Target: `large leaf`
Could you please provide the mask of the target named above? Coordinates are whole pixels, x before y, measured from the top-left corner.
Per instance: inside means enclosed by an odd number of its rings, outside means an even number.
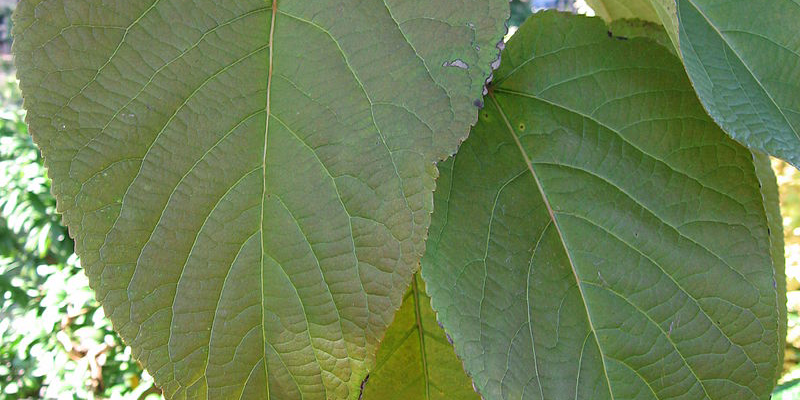
[[[397,312],[394,323],[389,328],[377,354],[377,364],[364,386],[363,400],[422,400],[439,399],[476,400],[480,397],[474,392],[469,378],[464,372],[461,361],[456,357],[451,344],[442,328],[438,325],[422,280],[415,275],[402,307]]]
[[[178,0],[22,0],[15,15],[15,53],[31,131],[46,160],[59,206],[91,283],[111,320],[169,398],[259,398],[282,399],[355,398],[373,362],[376,348],[401,301],[424,248],[436,172],[434,162],[453,153],[477,116],[477,109],[508,11],[506,0],[436,1]]]
[[[602,20],[545,12],[530,19],[510,40],[480,120],[456,156],[441,167],[430,239],[422,269],[434,307],[479,391],[486,399],[724,399],[767,398],[775,381],[781,344],[777,280],[782,267],[773,262],[770,238],[781,234],[770,228],[752,152],[727,137],[708,117],[697,100],[679,59],[666,49],[645,38],[622,40],[609,36]]]
[[[750,1],[718,0],[589,0],[590,4],[608,21],[624,18],[637,18],[653,21],[653,9],[667,30],[676,48],[679,48],[688,73],[702,103],[714,120],[735,139],[752,148],[759,149],[800,167],[800,53],[800,40],[798,34],[800,15],[800,4],[795,0],[754,0]]]

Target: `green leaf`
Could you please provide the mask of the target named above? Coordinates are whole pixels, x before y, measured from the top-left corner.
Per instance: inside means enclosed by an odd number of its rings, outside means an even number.
[[[651,39],[669,50],[674,54],[677,55],[676,51],[673,47],[669,37],[663,26],[657,23],[636,19],[618,19],[609,22],[609,28],[612,35],[621,39],[629,39],[637,37],[642,37]]]
[[[178,0],[22,0],[15,14],[14,49],[31,132],[44,155],[58,202],[92,286],[115,327],[169,398],[251,398],[290,399],[355,398],[374,360],[378,345],[399,306],[422,253],[430,216],[437,161],[453,153],[477,117],[477,107],[509,15],[506,0],[436,1]]]
[[[780,267],[771,255],[770,224],[751,152],[725,135],[704,112],[677,56],[644,37],[622,40],[609,36],[602,20],[548,12],[535,15],[510,39],[480,119],[456,156],[440,166],[441,173],[429,243],[421,268],[433,305],[481,395],[488,399],[696,399],[767,398],[775,381],[782,346],[777,281]]]
[[[610,22],[622,19],[639,19],[645,21],[662,24],[667,27],[666,30],[670,40],[675,48],[679,49],[678,35],[677,31],[678,23],[675,0],[586,0],[589,5],[594,9],[597,15]]]
[[[701,102],[713,119],[733,138],[751,148],[763,151],[783,159],[796,166],[800,166],[800,95],[800,46],[797,23],[800,18],[800,4],[795,0],[720,1],[716,0],[589,0],[590,4],[608,21],[624,18],[634,18],[663,23],[675,47],[679,50],[689,76]],[[658,18],[653,18],[653,9]]]
[[[771,165],[770,157],[765,154],[757,151],[752,151],[757,174],[759,181],[768,223],[768,229],[771,246],[771,254],[775,271],[775,275],[777,294],[777,302],[779,317],[779,338],[781,343],[785,343],[787,334],[787,302],[784,247],[783,224],[780,207],[780,200],[777,180]],[[776,381],[783,372],[784,351],[779,351],[779,361],[776,367]]]
[[[755,0],[743,2],[723,2],[712,0],[677,0],[680,25],[679,34],[681,53],[689,75],[701,101],[714,120],[735,139],[746,145],[783,159],[796,166],[800,166],[800,72],[800,37],[797,32],[800,19],[800,4],[795,0]]]
[[[415,275],[402,307],[398,310],[393,323],[388,330],[377,355],[377,364],[364,386],[363,395],[364,400],[450,399],[465,400],[481,398],[473,391],[470,379],[464,372],[461,361],[457,358],[447,336],[436,320],[436,316],[430,305],[430,300],[425,291],[424,282]]]
[[[660,23],[660,20],[650,0],[587,0],[587,4],[594,10],[597,15],[608,21],[620,19],[638,19]]]

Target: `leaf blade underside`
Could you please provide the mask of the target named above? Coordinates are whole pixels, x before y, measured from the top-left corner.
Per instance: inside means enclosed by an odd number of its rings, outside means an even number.
[[[772,258],[769,225],[773,223],[764,208],[757,171],[750,151],[728,138],[705,114],[677,57],[654,42],[640,38],[621,40],[609,36],[601,20],[548,12],[537,14],[510,39],[480,120],[456,156],[439,166],[449,189],[436,194],[431,236],[421,270],[439,317],[480,394],[487,398],[578,399],[767,398],[775,381],[781,343],[775,278],[783,268]]]
[[[436,171],[433,163],[453,153],[476,117],[475,100],[479,98],[504,29],[507,7],[502,0],[454,5],[449,2],[312,2],[288,0],[189,1],[177,0],[127,1],[25,0],[16,8],[14,49],[31,131],[45,158],[59,206],[93,288],[115,326],[169,398],[356,398],[384,333],[401,301],[424,247]]]

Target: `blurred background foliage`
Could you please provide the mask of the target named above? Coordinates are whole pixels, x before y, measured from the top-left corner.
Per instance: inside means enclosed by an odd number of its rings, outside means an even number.
[[[782,161],[773,159],[773,167],[778,181],[779,187],[784,230],[786,263],[788,326],[785,350],[784,374],[779,383],[783,384],[777,388],[772,400],[779,400],[800,399],[800,173],[797,169]]]
[[[14,75],[10,54],[10,17],[17,0],[0,0],[0,399],[161,399],[151,379],[131,357],[131,351],[116,334],[95,299],[73,250],[73,243],[56,212],[54,199],[50,192],[50,182],[38,151],[27,131],[21,97]],[[773,166],[779,182],[786,244],[789,323],[783,378],[772,399],[800,399],[800,237],[800,172],[783,162],[774,159]],[[512,0],[508,38],[530,14],[540,9],[551,8],[591,15],[592,11],[583,0]]]

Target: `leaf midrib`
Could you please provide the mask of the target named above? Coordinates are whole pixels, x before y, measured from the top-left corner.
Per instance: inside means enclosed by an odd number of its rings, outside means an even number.
[[[266,349],[267,339],[265,326],[264,283],[264,266],[265,244],[263,227],[264,225],[264,205],[266,197],[267,178],[266,167],[267,147],[270,115],[271,95],[271,86],[273,71],[274,36],[277,8],[277,0],[272,0],[271,9],[271,22],[268,41],[269,50],[268,59],[268,72],[265,109],[266,115],[265,122],[264,141],[262,157],[262,189],[261,208],[259,224],[259,228],[261,240],[260,276],[261,300],[261,317],[262,336],[264,343],[264,353],[262,354],[265,370],[265,389],[266,399],[270,400],[269,377],[269,371],[266,353]]]
[[[594,337],[597,345],[601,353],[601,360],[603,367],[603,374],[606,380],[609,394],[612,400],[614,397],[608,375],[606,363],[597,335],[597,331],[592,322],[589,312],[585,294],[571,255],[567,248],[561,228],[558,223],[551,205],[538,176],[532,166],[531,161],[517,136],[506,115],[495,98],[494,93],[490,91],[488,96],[502,118],[504,123],[513,139],[523,158],[527,167],[531,174],[548,212],[550,218],[558,234],[561,243],[569,262],[571,270],[576,281],[576,285],[580,293],[586,314],[587,321]]]

